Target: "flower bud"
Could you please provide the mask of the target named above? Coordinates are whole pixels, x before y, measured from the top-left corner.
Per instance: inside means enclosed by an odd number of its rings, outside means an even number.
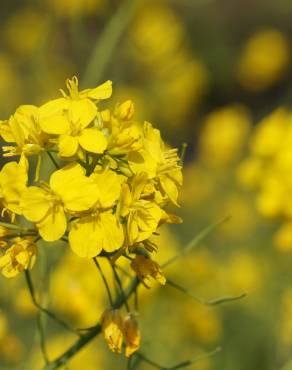
[[[126,345],[125,354],[126,357],[129,357],[140,348],[141,336],[137,320],[135,314],[131,313],[129,313],[125,316],[124,321],[124,333]]]
[[[117,353],[121,353],[122,348],[123,334],[123,321],[119,311],[115,309],[116,310],[107,309],[102,315],[101,319],[102,333],[104,338],[112,352]]]

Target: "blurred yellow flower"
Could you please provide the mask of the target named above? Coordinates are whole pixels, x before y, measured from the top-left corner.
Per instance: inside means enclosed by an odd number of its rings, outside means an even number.
[[[243,48],[238,65],[238,79],[241,85],[247,89],[253,91],[260,91],[270,87],[282,77],[288,66],[289,59],[289,44],[285,35],[276,29],[266,29],[256,33],[249,38]]]
[[[23,57],[32,57],[34,53],[36,53],[41,46],[45,36],[49,28],[48,20],[45,13],[39,11],[35,8],[25,7],[27,8],[21,8],[15,12],[7,19],[4,30],[4,36],[7,43],[12,50],[14,52]]]
[[[66,18],[71,18],[73,19],[79,17],[94,15],[98,14],[103,11],[107,3],[107,0],[47,0],[48,6],[52,8],[59,17]]]
[[[274,243],[277,249],[282,252],[288,252],[292,250],[292,222],[285,222],[275,234],[274,237]]]
[[[235,161],[241,153],[242,149],[246,143],[251,124],[248,112],[244,107],[237,105],[222,108],[210,113],[206,118],[201,134],[199,143],[200,157],[205,163],[213,167],[221,167],[229,164]]]

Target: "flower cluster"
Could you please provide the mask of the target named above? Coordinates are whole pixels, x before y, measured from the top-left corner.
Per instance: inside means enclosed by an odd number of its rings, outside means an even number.
[[[10,277],[32,267],[35,259],[37,249],[36,242],[42,239],[48,242],[54,242],[61,239],[69,243],[72,250],[80,257],[91,258],[101,255],[115,260],[124,254],[132,261],[132,269],[142,281],[151,277],[164,284],[165,280],[157,263],[151,260],[151,255],[157,248],[151,236],[156,235],[159,227],[166,223],[181,223],[181,218],[167,211],[168,204],[178,206],[178,197],[179,189],[182,184],[182,176],[177,149],[168,148],[161,139],[160,132],[147,121],[142,126],[134,121],[134,104],[129,100],[116,105],[113,110],[99,108],[101,101],[110,98],[112,91],[112,84],[109,80],[96,88],[79,91],[77,77],[67,80],[68,94],[61,90],[63,96],[48,102],[39,107],[30,105],[20,106],[10,118],[0,123],[0,133],[6,144],[3,148],[4,157],[18,156],[19,160],[5,164],[0,173],[0,183],[2,214],[10,217],[11,222],[2,231],[0,265],[5,276]],[[40,174],[44,172],[45,156],[51,159],[55,166],[54,171],[41,178]],[[32,172],[34,179],[29,179]]]

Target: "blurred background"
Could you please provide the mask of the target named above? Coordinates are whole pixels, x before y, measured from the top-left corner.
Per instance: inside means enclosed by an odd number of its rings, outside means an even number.
[[[205,299],[247,293],[246,299],[214,307],[204,306],[170,287],[161,288],[155,285],[150,291],[140,288],[140,320],[143,338],[142,352],[166,367],[220,346],[224,350],[214,357],[197,363],[192,368],[199,370],[253,370],[292,369],[292,263],[292,117],[290,109],[292,101],[292,2],[288,0],[167,0],[16,0],[1,2],[0,43],[0,116],[4,121],[21,104],[38,104],[55,97],[67,78],[76,74],[84,87],[92,87],[108,79],[113,80],[113,101],[134,100],[137,121],[147,120],[159,128],[169,144],[180,147],[184,141],[188,144],[184,167],[184,182],[179,213],[185,223],[164,231],[160,238],[157,260],[163,262],[181,248],[204,227],[229,215],[231,219],[216,229],[191,254],[165,269],[166,276]],[[77,328],[94,325],[106,305],[104,288],[92,262],[79,259],[60,244],[49,250],[45,244],[33,273],[37,290],[48,294],[40,294],[39,299]],[[24,276],[9,280],[0,277],[0,369],[39,370],[42,365],[36,326],[36,313],[26,289]],[[125,360],[110,353],[99,337],[76,356],[65,369],[126,369]],[[49,355],[53,358],[64,351],[75,338],[50,321],[47,325]],[[140,362],[136,369],[151,369],[151,365]]]

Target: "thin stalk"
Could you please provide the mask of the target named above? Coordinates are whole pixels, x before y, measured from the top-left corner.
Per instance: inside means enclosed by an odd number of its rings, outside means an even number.
[[[9,223],[4,222],[0,222],[0,226],[13,230],[21,231],[26,232],[35,232],[35,230],[33,229],[25,228],[19,225],[17,225]]]
[[[101,277],[104,283],[108,296],[109,301],[111,308],[113,305],[113,301],[112,296],[109,285],[103,272],[100,266],[96,257],[94,257],[93,260],[96,266],[99,271]]]
[[[54,165],[56,168],[56,169],[60,169],[60,166],[57,162],[53,155],[50,151],[46,151],[46,152]]]
[[[81,85],[86,87],[93,83],[97,83],[103,76],[106,68],[123,34],[131,20],[141,0],[124,0],[116,12],[109,21],[106,27],[97,40],[88,64],[85,70]]]
[[[111,264],[115,279],[118,286],[121,294],[124,298],[124,304],[126,308],[126,309],[129,313],[130,310],[126,297],[122,284],[122,283],[118,274],[114,265]]]
[[[203,229],[185,246],[179,253],[172,257],[161,265],[162,269],[168,266],[176,261],[180,258],[185,255],[191,251],[205,238],[215,229],[222,224],[229,220],[230,216],[226,216],[226,217],[218,222],[209,225]]]
[[[202,298],[191,292],[185,288],[174,282],[168,279],[167,280],[167,285],[168,285],[183,293],[187,295],[198,302],[204,305],[211,306],[219,305],[222,304],[242,299],[247,296],[246,295],[245,293],[235,296],[226,296],[213,299],[209,300]]]
[[[49,360],[46,348],[45,335],[45,331],[43,323],[42,313],[41,310],[38,314],[37,319],[37,324],[39,336],[40,342],[40,346],[42,354],[44,360],[46,365],[49,364]]]
[[[41,306],[36,299],[35,294],[35,292],[30,273],[28,270],[24,270],[25,274],[25,276],[28,287],[31,297],[33,303],[38,310],[44,313],[68,331],[69,331],[79,336],[80,336],[80,334],[66,323],[59,318],[53,313],[47,309]]]
[[[141,358],[142,360],[150,365],[155,368],[162,370],[175,370],[188,367],[201,360],[207,358],[211,357],[215,355],[221,351],[221,350],[220,346],[214,350],[210,352],[204,353],[200,355],[195,357],[192,359],[181,362],[173,366],[169,367],[162,366],[162,365],[150,359],[146,356],[140,352],[136,352],[135,355]]]

